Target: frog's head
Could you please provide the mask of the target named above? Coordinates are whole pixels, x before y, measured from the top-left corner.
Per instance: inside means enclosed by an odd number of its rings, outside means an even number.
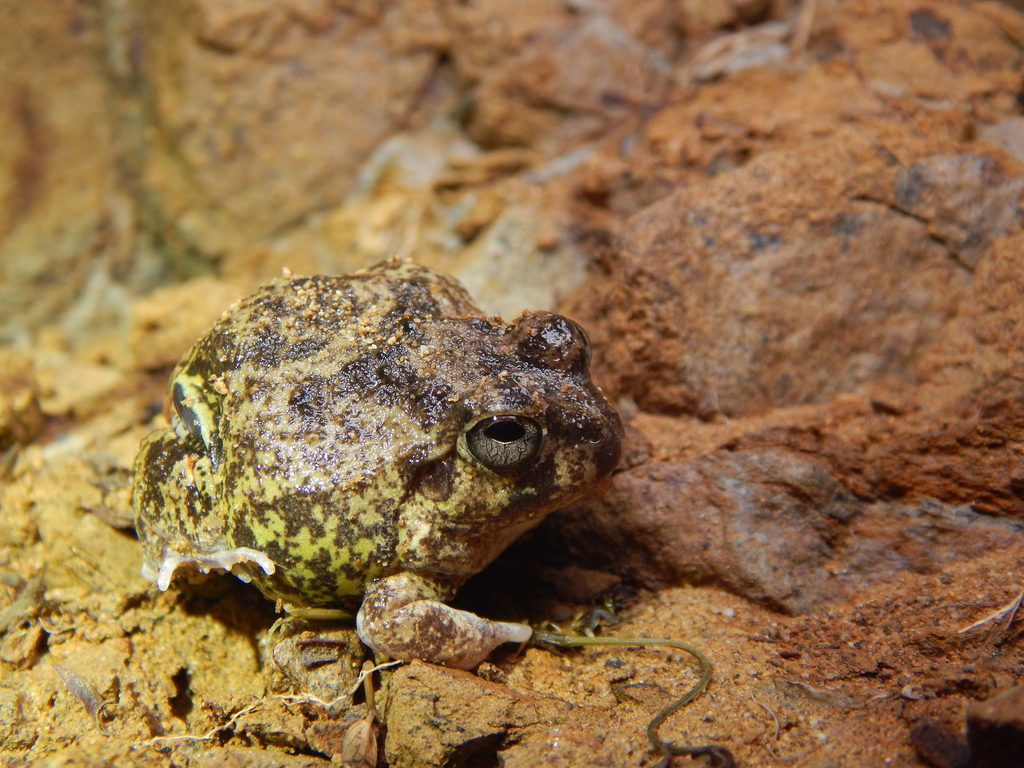
[[[464,399],[473,414],[458,442],[460,456],[495,473],[557,493],[577,496],[612,472],[620,457],[622,426],[618,416],[589,378],[590,342],[582,328],[570,319],[546,312],[533,312],[523,315],[506,333],[509,363],[497,378]]]
[[[473,355],[486,361],[477,381],[462,394],[451,416],[460,428],[454,452],[421,468],[417,492],[437,501],[439,511],[457,528],[497,529],[534,525],[544,514],[590,493],[610,475],[620,458],[623,429],[618,415],[590,379],[590,344],[583,330],[572,320],[546,312],[528,312],[508,327],[489,355]]]

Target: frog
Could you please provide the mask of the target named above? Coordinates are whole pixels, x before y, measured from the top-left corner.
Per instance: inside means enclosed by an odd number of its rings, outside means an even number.
[[[132,495],[136,530],[143,547],[143,575],[163,591],[178,577],[194,579],[222,570],[250,583],[285,610],[353,614],[359,639],[379,654],[397,660],[419,660],[472,670],[500,644],[528,642],[533,632],[528,624],[493,620],[447,605],[462,584],[553,511],[607,487],[620,457],[624,429],[620,417],[590,376],[591,346],[585,331],[572,319],[548,311],[528,310],[509,323],[481,311],[460,283],[444,272],[406,260],[393,259],[347,275],[279,276],[232,306],[176,365],[169,382],[164,425],[143,438],[134,466]]]

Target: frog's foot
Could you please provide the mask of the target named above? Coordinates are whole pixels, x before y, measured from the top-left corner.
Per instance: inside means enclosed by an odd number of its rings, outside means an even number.
[[[368,591],[357,615],[357,632],[361,640],[374,650],[400,660],[420,659],[460,669],[472,669],[487,657],[498,645],[509,642],[525,643],[532,636],[532,629],[524,624],[489,621],[469,612],[452,608],[437,600],[439,590],[427,580],[411,574],[402,573],[377,581]]]
[[[207,552],[183,554],[165,547],[163,558],[157,568],[147,561],[142,568],[143,577],[155,583],[159,590],[164,591],[168,589],[173,579],[179,570],[195,573],[207,574],[215,570],[228,571],[247,584],[251,579],[249,564],[258,566],[265,574],[270,575],[277,569],[274,563],[265,553],[246,547]]]

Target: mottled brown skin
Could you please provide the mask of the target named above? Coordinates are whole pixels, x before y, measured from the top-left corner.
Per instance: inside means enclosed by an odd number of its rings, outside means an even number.
[[[134,495],[137,528],[146,550],[146,573],[165,589],[177,571],[229,570],[255,583],[267,596],[297,607],[362,607],[356,620],[361,636],[370,646],[397,658],[421,658],[463,667],[473,666],[500,642],[529,638],[529,628],[487,621],[443,605],[466,578],[482,569],[514,539],[549,512],[591,491],[618,462],[622,431],[620,419],[589,379],[589,345],[578,325],[544,311],[527,313],[510,325],[483,316],[460,285],[443,273],[395,260],[350,276],[277,279],[231,309],[179,364],[171,381],[172,429],[160,429],[144,440],[135,466]]]

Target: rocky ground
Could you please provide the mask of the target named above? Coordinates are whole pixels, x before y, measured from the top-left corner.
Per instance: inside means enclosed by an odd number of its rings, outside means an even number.
[[[620,623],[601,634],[680,638],[701,647],[715,666],[706,694],[667,720],[660,732],[678,744],[721,744],[744,766],[1018,766],[999,733],[1024,740],[1024,624],[1017,617],[1024,590],[1024,116],[1021,108],[1024,17],[1004,3],[928,0],[493,2],[258,0],[25,4],[0,2],[0,499],[0,762],[11,765],[310,766],[342,761],[344,732],[366,713],[362,693],[350,696],[362,656],[350,628],[293,626],[271,633],[275,607],[230,577],[158,595],[139,575],[140,548],[131,531],[128,472],[140,438],[162,421],[164,390],[172,364],[231,302],[279,271],[339,273],[396,253],[454,271],[489,311],[555,307],[582,322],[594,342],[594,373],[627,422],[627,453],[608,493],[557,513],[462,590],[460,604],[493,617],[571,624],[598,599],[613,599]],[[645,724],[697,679],[685,653],[632,647],[569,651],[505,648],[474,675],[416,663],[380,673],[380,760],[390,766],[642,766],[654,759],[645,742]]]

